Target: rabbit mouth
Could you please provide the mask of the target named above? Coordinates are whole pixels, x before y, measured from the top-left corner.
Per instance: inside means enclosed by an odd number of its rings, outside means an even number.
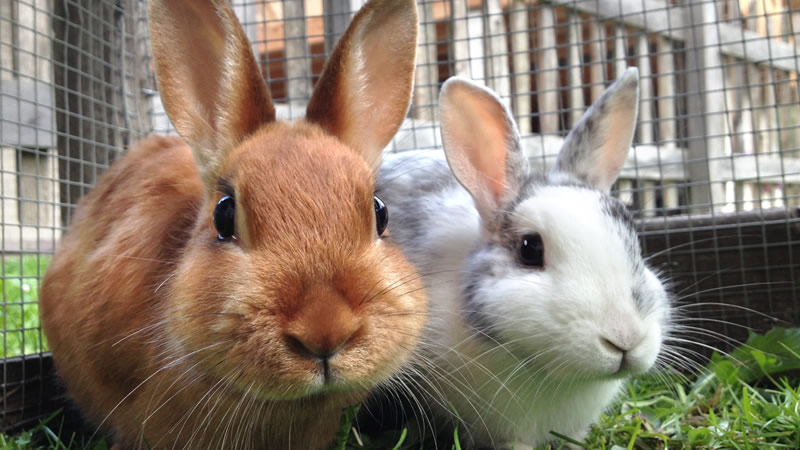
[[[233,387],[236,391],[246,396],[251,396],[263,401],[312,401],[316,400],[323,401],[333,401],[356,398],[367,393],[366,389],[358,383],[333,376],[329,378],[319,376],[303,383],[287,383],[283,388],[273,386],[269,387],[255,388],[252,382],[245,386],[237,385]]]

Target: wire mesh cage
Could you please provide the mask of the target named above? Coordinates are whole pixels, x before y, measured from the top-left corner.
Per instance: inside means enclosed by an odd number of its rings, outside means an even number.
[[[404,124],[387,151],[439,148],[437,100],[441,83],[452,75],[468,76],[493,88],[510,106],[519,124],[525,150],[534,166],[551,167],[566,134],[609,83],[628,66],[638,66],[642,78],[638,129],[634,144],[614,192],[636,215],[645,252],[674,282],[674,289],[690,315],[707,319],[701,326],[720,337],[718,342],[700,342],[701,348],[744,338],[748,328],[763,329],[778,323],[800,324],[797,281],[800,276],[800,126],[798,75],[800,71],[800,2],[793,0],[463,0],[421,1],[418,61],[412,107]],[[0,3],[0,158],[2,319],[3,379],[2,430],[20,426],[48,410],[46,402],[52,392],[47,344],[38,323],[37,286],[79,200],[102,173],[132,143],[150,133],[175,133],[160,103],[150,60],[145,0],[11,0]],[[280,118],[300,117],[328,54],[363,0],[236,0],[232,1],[267,80]]]

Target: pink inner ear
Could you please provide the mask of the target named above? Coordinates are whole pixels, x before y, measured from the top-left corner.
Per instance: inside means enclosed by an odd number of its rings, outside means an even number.
[[[598,171],[595,176],[595,184],[599,189],[608,190],[615,181],[623,167],[631,146],[634,127],[630,125],[635,122],[635,117],[631,118],[631,112],[623,110],[619,105],[608,114],[607,123],[605,141],[597,153],[598,157],[594,162]]]
[[[457,124],[459,134],[467,156],[471,164],[483,179],[475,181],[486,183],[495,204],[499,202],[506,190],[507,180],[506,168],[508,139],[509,132],[505,118],[505,112],[496,99],[481,91],[465,88],[455,93],[452,107],[459,109],[461,122]]]

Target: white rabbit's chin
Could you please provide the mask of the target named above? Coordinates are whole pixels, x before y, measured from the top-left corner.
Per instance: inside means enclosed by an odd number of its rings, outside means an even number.
[[[653,323],[647,334],[639,344],[629,350],[623,351],[607,342],[588,326],[577,326],[555,340],[538,340],[538,342],[525,342],[515,339],[505,340],[488,344],[492,346],[504,346],[511,350],[512,358],[521,361],[530,361],[532,372],[551,378],[581,380],[606,380],[623,379],[648,372],[654,366],[661,347],[661,332],[659,324]]]

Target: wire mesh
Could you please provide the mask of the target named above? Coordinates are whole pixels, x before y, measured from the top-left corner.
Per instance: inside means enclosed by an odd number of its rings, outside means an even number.
[[[641,77],[641,106],[635,143],[614,191],[638,217],[645,254],[675,282],[675,290],[689,315],[706,320],[696,325],[719,335],[721,341],[744,338],[747,329],[800,323],[797,282],[800,277],[800,118],[798,80],[800,69],[800,2],[793,0],[461,0],[439,1],[421,0],[418,61],[412,109],[388,151],[438,148],[437,103],[440,84],[451,75],[467,76],[491,86],[511,107],[523,136],[523,145],[535,168],[550,168],[567,132],[609,83],[627,66],[638,66]],[[48,347],[38,324],[37,285],[80,197],[92,186],[99,175],[132,143],[151,132],[174,133],[158,97],[149,54],[145,0],[12,0],[0,3],[0,197],[2,201],[0,277],[2,284],[3,429],[19,423],[25,411],[41,411],[48,361],[39,357]],[[363,0],[236,0],[232,1],[267,80],[280,118],[300,117],[328,54]]]

